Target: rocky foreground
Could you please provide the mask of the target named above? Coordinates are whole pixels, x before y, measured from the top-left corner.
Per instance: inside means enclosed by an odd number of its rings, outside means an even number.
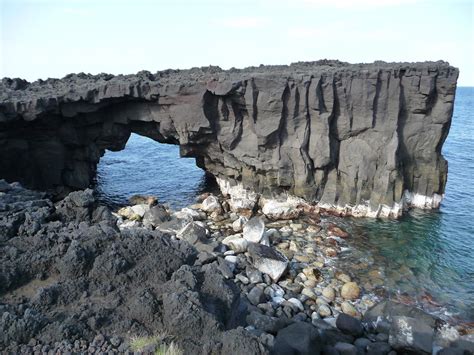
[[[438,208],[444,193],[447,176],[447,163],[440,152],[451,123],[458,70],[445,62],[351,64],[338,61],[322,60],[314,62],[301,62],[290,65],[253,67],[225,71],[217,67],[195,68],[188,70],[168,70],[155,73],[140,72],[135,75],[100,75],[71,74],[61,79],[40,80],[32,83],[19,79],[3,78],[0,84],[0,176],[9,181],[19,181],[30,188],[53,189],[59,194],[88,187],[95,177],[97,164],[106,150],[122,150],[132,131],[160,142],[180,145],[181,156],[195,157],[198,165],[216,177],[222,189],[237,198],[249,193],[267,198],[298,197],[346,215],[378,217],[398,217],[409,207]]]
[[[364,289],[348,274],[331,267],[330,260],[336,257],[349,234],[336,225],[327,223],[311,208],[289,209],[279,205],[263,214],[259,210],[230,213],[228,200],[211,195],[203,197],[201,203],[172,213],[151,197],[133,197],[131,204],[115,213],[97,203],[91,190],[72,192],[63,200],[53,203],[45,194],[25,189],[16,183],[9,184],[0,179],[0,351],[7,353],[106,353],[263,354],[391,354],[399,353],[433,354],[473,354],[474,336],[468,329],[460,330],[416,308],[378,298]]]

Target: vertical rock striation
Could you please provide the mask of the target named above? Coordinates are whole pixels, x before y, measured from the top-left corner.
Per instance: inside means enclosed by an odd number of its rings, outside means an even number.
[[[195,157],[197,165],[215,175],[224,192],[229,192],[240,202],[260,197],[283,199],[297,197],[325,208],[356,216],[399,216],[405,207],[437,208],[444,193],[447,176],[447,162],[440,153],[451,123],[458,70],[445,62],[348,64],[336,61],[300,62],[287,66],[264,66],[224,71],[217,67],[162,71],[155,74],[144,72],[126,76],[71,74],[62,79],[51,79],[29,83],[20,79],[3,79],[0,88],[0,178],[21,181],[29,187],[65,191],[87,187],[95,176],[96,165],[106,149],[122,150],[132,131],[164,143],[179,144],[182,157]]]

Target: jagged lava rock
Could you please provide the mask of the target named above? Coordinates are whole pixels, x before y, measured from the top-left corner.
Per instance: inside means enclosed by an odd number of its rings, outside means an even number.
[[[30,83],[20,79],[3,78],[0,88],[0,178],[21,182],[30,187],[63,192],[88,187],[94,177],[98,161],[107,149],[114,151],[123,149],[132,131],[163,143],[179,144],[182,157],[195,157],[198,166],[215,175],[223,190],[229,191],[236,209],[252,210],[259,194],[269,197],[296,196],[325,208],[357,216],[399,216],[405,207],[437,208],[444,193],[447,176],[447,162],[440,153],[451,123],[458,70],[445,62],[353,64],[324,60],[315,62],[301,62],[290,65],[253,67],[225,71],[217,67],[195,68],[188,70],[167,70],[153,74],[144,71],[133,75],[71,74],[61,79],[40,80]]]

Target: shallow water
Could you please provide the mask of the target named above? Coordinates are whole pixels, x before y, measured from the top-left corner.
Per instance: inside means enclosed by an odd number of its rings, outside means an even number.
[[[399,221],[384,221],[369,219],[338,219],[355,236],[348,240],[350,251],[342,254],[341,266],[357,274],[363,285],[384,287],[392,294],[406,294],[429,311],[452,315],[465,320],[474,320],[474,126],[474,87],[457,89],[454,115],[451,130],[442,151],[449,163],[449,170],[446,194],[439,211],[412,211]],[[194,159],[179,159],[179,147],[161,144],[137,135],[132,135],[123,151],[106,153],[99,164],[96,188],[99,198],[108,205],[116,206],[126,204],[128,197],[134,194],[152,194],[175,209],[194,203],[195,197],[203,191],[215,188],[202,170],[196,167]],[[369,279],[366,271],[379,271],[379,277]],[[435,303],[443,304],[444,308],[433,307]],[[352,268],[353,264],[363,267],[359,270]]]
[[[431,294],[433,301],[447,306],[447,313],[466,320],[474,320],[474,131],[474,88],[457,88],[455,107],[451,129],[443,149],[443,154],[449,163],[448,181],[445,196],[439,211],[426,211],[414,210],[402,219],[397,221],[386,221],[367,219],[352,219],[341,222],[358,237],[348,240],[353,252],[348,254],[348,259],[373,257],[373,268],[379,267],[383,272],[385,286],[390,290],[408,293],[419,301],[424,294],[425,301]],[[364,270],[359,272],[363,278]]]

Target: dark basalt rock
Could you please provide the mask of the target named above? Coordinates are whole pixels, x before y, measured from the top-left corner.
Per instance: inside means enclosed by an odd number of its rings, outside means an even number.
[[[0,241],[0,353],[31,353],[35,352],[74,353],[127,353],[132,335],[149,336],[164,333],[173,334],[174,340],[185,353],[195,354],[206,353],[203,349],[213,350],[215,354],[233,351],[237,353],[262,354],[268,353],[261,342],[239,326],[245,325],[246,303],[234,282],[225,279],[216,265],[193,266],[198,253],[189,243],[174,239],[162,232],[141,228],[118,230],[115,219],[104,206],[98,206],[90,190],[73,192],[55,205],[41,193],[26,190],[15,184],[8,185],[0,179],[0,187],[6,193],[0,193],[0,232],[18,213],[22,216],[14,225],[14,231]],[[40,228],[31,228],[35,222]]]
[[[97,163],[106,150],[122,150],[132,131],[163,143],[180,144],[182,157],[195,157],[198,165],[216,176],[223,186],[240,186],[268,197],[289,193],[343,213],[359,215],[400,215],[403,206],[437,207],[444,191],[447,174],[447,163],[440,152],[450,126],[458,71],[444,62],[351,64],[326,60],[282,66],[264,66],[224,71],[217,67],[169,70],[153,74],[146,72],[126,76],[71,74],[63,78],[29,83],[20,79],[2,79],[0,90],[0,176],[10,181],[19,181],[32,188],[51,189],[64,195],[69,191],[88,187],[94,177]]]

